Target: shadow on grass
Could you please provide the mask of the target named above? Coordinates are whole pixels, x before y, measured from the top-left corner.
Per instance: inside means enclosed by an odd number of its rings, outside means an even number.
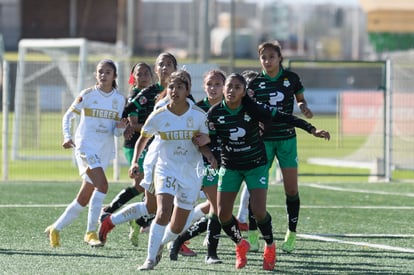
[[[62,257],[80,257],[101,258],[111,258],[116,259],[123,258],[125,257],[118,256],[114,256],[100,255],[84,253],[58,253],[37,251],[23,250],[22,251],[13,249],[8,249],[0,248],[0,255],[18,255],[37,256],[41,256]]]

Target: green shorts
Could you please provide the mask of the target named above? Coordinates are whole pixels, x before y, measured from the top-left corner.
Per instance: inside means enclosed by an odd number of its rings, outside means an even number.
[[[284,140],[270,141],[264,141],[265,145],[268,162],[268,170],[272,165],[273,161],[275,157],[277,158],[280,168],[298,168],[297,141],[296,137]]]
[[[202,183],[202,186],[205,187],[213,186],[218,184],[219,176],[219,171],[217,170],[212,169],[205,166],[204,175]]]
[[[125,156],[127,160],[129,165],[131,165],[132,160],[134,153],[134,148],[129,148],[123,147],[123,151]],[[144,160],[147,150],[148,149],[144,149],[144,150],[138,159],[138,163],[140,170],[140,172],[143,172],[143,164]]]
[[[225,192],[238,192],[244,180],[248,189],[249,190],[261,188],[268,188],[268,175],[267,166],[263,165],[249,170],[234,170],[228,169],[221,167],[219,173],[218,191]]]

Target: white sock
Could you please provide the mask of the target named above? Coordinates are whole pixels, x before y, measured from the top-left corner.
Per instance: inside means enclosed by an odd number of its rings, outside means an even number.
[[[199,219],[195,220],[194,217],[195,213],[195,209],[192,209],[187,218],[186,223],[184,226],[183,231],[182,229],[181,233],[187,230],[194,222],[198,220]]]
[[[192,223],[198,220],[202,217],[206,215],[207,214],[203,213],[202,208],[204,205],[204,203],[201,203],[199,204],[194,208],[192,212],[193,212],[192,219]]]
[[[78,203],[76,199],[70,203],[62,214],[56,221],[54,224],[54,228],[59,231],[63,230],[63,229],[74,221],[79,215],[85,207],[82,206]]]
[[[248,209],[248,207],[250,195],[248,190],[246,184],[245,184],[240,197],[240,202],[237,218],[241,223],[247,223]]]
[[[88,214],[88,217],[87,232],[96,231],[101,211],[106,194],[101,192],[97,190],[95,190],[92,195],[90,199]]]
[[[171,241],[173,241],[177,238],[179,234],[173,233],[171,230],[170,225],[168,225],[165,231],[164,235],[162,239],[162,244],[165,244]]]
[[[156,222],[152,222],[151,225],[149,233],[148,246],[147,251],[148,255],[147,256],[147,260],[155,261],[158,251],[162,243],[162,239],[164,235],[167,226],[157,224]]]
[[[122,224],[123,223],[132,220],[137,219],[143,216],[149,215],[145,202],[140,202],[136,203],[130,204],[118,211],[114,214],[111,215],[111,220],[114,225]]]

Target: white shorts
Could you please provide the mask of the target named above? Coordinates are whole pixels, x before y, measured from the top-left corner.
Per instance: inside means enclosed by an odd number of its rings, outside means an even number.
[[[180,208],[187,210],[192,210],[199,196],[201,185],[201,181],[194,181],[185,183],[180,181],[173,177],[155,174],[154,176],[155,194],[169,194],[175,197],[174,200],[174,205]]]
[[[86,171],[89,167],[89,169],[93,169],[99,167],[101,167],[104,171],[107,168],[112,158],[112,154],[107,152],[103,152],[103,154],[100,153],[98,154],[94,152],[80,152],[79,150],[75,150],[75,155],[79,171],[79,175],[85,180],[88,182],[92,183],[91,179],[87,176]]]

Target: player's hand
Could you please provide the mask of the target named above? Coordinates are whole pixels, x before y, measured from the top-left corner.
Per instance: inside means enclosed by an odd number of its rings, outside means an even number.
[[[210,164],[211,168],[216,169],[218,168],[218,164],[216,159],[213,155],[207,159]]]
[[[128,173],[129,177],[133,179],[133,178],[137,178],[138,177],[140,173],[138,164],[136,163],[134,164],[132,164],[128,171]]]
[[[324,138],[326,140],[330,140],[330,133],[328,131],[315,129],[316,130],[312,133],[314,137]]]
[[[133,136],[135,131],[134,127],[131,126],[131,124],[128,124],[125,129],[124,133],[123,133],[125,140],[130,140]]]
[[[192,141],[194,144],[200,147],[204,146],[210,143],[211,142],[210,138],[208,134],[200,133],[198,133],[193,136]]]
[[[62,144],[63,148],[68,149],[74,148],[76,147],[75,144],[72,140],[73,139],[68,139],[70,140],[65,140]]]
[[[118,122],[116,123],[115,127],[118,128],[126,128],[129,123],[128,119],[127,118],[123,118]]]

